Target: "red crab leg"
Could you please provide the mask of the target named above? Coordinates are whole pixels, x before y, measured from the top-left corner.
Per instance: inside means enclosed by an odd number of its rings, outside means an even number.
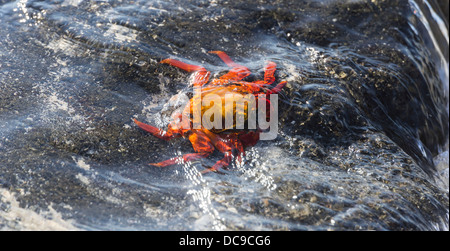
[[[211,153],[207,152],[203,152],[205,153],[198,153],[186,154],[181,157],[178,157],[172,158],[168,160],[157,163],[150,163],[148,164],[154,166],[159,167],[165,167],[173,165],[182,163],[182,160],[184,160],[184,162],[188,162],[195,161],[195,160],[208,157]]]
[[[241,68],[246,67],[235,63],[225,52],[221,51],[210,51],[207,53],[210,53],[218,55],[229,67],[236,68]]]
[[[167,132],[158,128],[141,122],[135,119],[134,118],[134,122],[142,129],[150,133],[154,136],[167,141],[173,138],[176,138],[181,136],[181,135],[178,130],[173,130],[169,125],[169,128]]]
[[[276,63],[272,62],[269,61],[266,66],[265,69],[264,80],[265,84],[269,85],[273,83],[275,80],[275,76],[274,76],[276,69]]]
[[[208,72],[204,67],[189,64],[173,59],[164,59],[159,63],[163,63],[171,65],[179,68],[188,72],[197,72],[194,81],[194,86],[202,86],[208,82],[210,74],[209,70]]]
[[[268,104],[271,108],[270,94],[278,94],[281,90],[287,83],[287,81],[283,81],[278,84],[278,85],[271,89],[267,91],[265,97],[259,97],[265,100],[266,100],[267,106]],[[271,109],[273,109],[272,107]]]
[[[232,135],[228,137],[222,137],[216,134],[214,134],[208,130],[204,129],[203,132],[209,137],[211,141],[214,145],[220,152],[224,153],[224,158],[215,163],[216,164],[212,167],[203,171],[202,170],[202,174],[207,173],[212,171],[216,172],[223,168],[226,168],[231,163],[233,155],[233,151],[237,149],[238,155],[236,156],[238,161],[241,161],[241,156],[244,152],[243,146],[236,135]]]
[[[225,157],[217,162],[216,163],[213,167],[204,170],[200,173],[205,174],[211,172],[216,172],[220,171],[220,169],[227,167],[231,163],[232,159],[232,154],[228,152],[226,152],[225,155]]]
[[[287,81],[283,81],[278,84],[278,85],[271,89],[266,91],[265,96],[266,97],[258,97],[261,98],[264,100],[266,100],[267,104],[270,105],[270,94],[277,94],[284,88],[287,83]],[[255,83],[258,85],[262,85],[262,81],[257,81],[259,82],[252,82]]]
[[[206,71],[206,69],[205,68],[201,66],[192,65],[173,59],[165,59],[160,62],[161,63],[163,63],[168,64],[177,67],[184,70],[188,72],[199,71]]]
[[[226,74],[219,78],[221,79],[228,80],[237,81],[241,80],[246,77],[251,73],[249,69],[247,67],[237,64],[225,53],[221,51],[210,51],[209,53],[217,54],[228,66],[233,68]]]
[[[172,158],[168,160],[157,163],[150,163],[150,165],[160,167],[164,167],[172,165],[179,164],[184,160],[186,162],[194,161],[198,159],[205,158],[211,154],[214,150],[214,147],[209,138],[202,131],[198,130],[193,130],[189,137],[189,141],[190,140],[196,153],[186,154],[181,157]]]
[[[251,82],[254,84],[258,87],[264,87],[272,84],[275,80],[275,76],[274,76],[276,69],[276,63],[269,61],[265,67],[264,72],[265,70],[264,76],[264,80],[262,80]]]
[[[276,86],[270,90],[266,92],[266,94],[267,96],[271,94],[276,94],[280,92],[282,88],[284,88],[287,83],[287,81],[283,81],[281,82]]]

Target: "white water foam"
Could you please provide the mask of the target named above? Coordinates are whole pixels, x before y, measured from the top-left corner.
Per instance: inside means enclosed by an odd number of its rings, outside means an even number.
[[[31,209],[21,207],[19,203],[16,199],[14,193],[6,189],[0,188],[0,218],[2,222],[6,222],[6,225],[0,226],[0,230],[13,230],[36,231],[67,231],[80,230],[75,227],[71,219],[64,219],[61,214],[54,209],[51,204],[48,207],[48,211],[42,211],[37,213]]]

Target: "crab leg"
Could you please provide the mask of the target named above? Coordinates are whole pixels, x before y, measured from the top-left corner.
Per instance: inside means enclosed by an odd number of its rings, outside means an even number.
[[[260,99],[266,100],[267,104],[270,105],[270,94],[277,94],[284,88],[287,83],[287,81],[283,81],[278,84],[278,85],[271,89],[266,91],[265,96],[259,96]],[[259,82],[258,84],[260,84]]]
[[[150,163],[148,164],[154,166],[159,167],[165,167],[173,165],[182,163],[182,161],[187,162],[189,162],[194,161],[199,159],[208,157],[211,153],[209,152],[204,152],[202,153],[198,153],[186,154],[181,157],[178,157],[172,158],[168,160],[157,163]]]
[[[275,76],[274,76],[276,69],[276,63],[269,61],[265,67],[264,70],[264,80],[261,80],[253,82],[254,84],[260,88],[261,87],[265,87],[271,85],[275,80]]]
[[[209,70],[208,72],[204,67],[189,64],[173,59],[164,59],[159,63],[163,63],[171,65],[179,68],[188,72],[196,72],[195,75],[196,73],[194,80],[194,86],[202,86],[208,82],[210,74]]]
[[[227,167],[231,163],[232,159],[232,155],[230,152],[226,152],[225,155],[225,157],[217,162],[216,163],[213,167],[204,170],[200,173],[205,174],[211,172],[217,172],[221,169]]]
[[[276,63],[269,61],[266,66],[265,69],[264,80],[265,84],[269,85],[273,83],[275,80],[275,76],[274,76],[276,69]]]
[[[196,153],[186,154],[181,157],[177,157],[164,161],[157,163],[150,163],[150,165],[160,167],[164,167],[168,166],[182,163],[182,161],[187,162],[194,161],[199,159],[208,157],[214,150],[214,146],[206,134],[199,130],[193,130],[193,133],[189,134],[189,139],[191,142]]]
[[[181,135],[179,131],[175,130],[172,129],[169,124],[169,128],[167,132],[158,128],[141,122],[135,119],[134,118],[134,122],[142,129],[150,133],[154,136],[167,141],[173,138],[177,138],[182,136]]]
[[[202,174],[210,172],[216,172],[223,168],[226,168],[231,162],[233,158],[233,152],[237,152],[236,156],[238,161],[241,161],[241,154],[244,154],[244,149],[242,144],[238,139],[237,135],[229,135],[229,137],[222,137],[216,134],[214,134],[208,130],[204,129],[203,131],[210,139],[212,143],[220,152],[224,153],[224,158],[215,163],[216,164],[212,167],[203,171],[202,170]]]
[[[207,52],[210,53],[218,55],[222,60],[223,61],[230,67],[235,68],[246,68],[246,67],[235,63],[225,52],[221,51],[211,51]]]
[[[177,67],[184,70],[188,72],[199,71],[206,71],[206,69],[205,68],[201,66],[192,65],[173,59],[165,59],[160,62],[161,63],[163,63],[168,64]]]
[[[249,69],[247,67],[240,65],[236,63],[225,53],[221,51],[211,51],[208,53],[212,53],[218,55],[228,66],[233,68],[226,74],[219,78],[225,80],[228,80],[237,81],[241,80],[246,77],[251,73]]]
[[[278,94],[280,92],[282,88],[284,88],[287,83],[287,81],[283,81],[281,82],[276,86],[270,90],[266,92],[266,94],[267,96],[271,94]]]

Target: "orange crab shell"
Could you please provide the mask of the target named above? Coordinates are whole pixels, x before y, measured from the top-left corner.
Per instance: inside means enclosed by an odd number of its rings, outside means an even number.
[[[216,121],[222,122],[218,128],[217,128],[213,122],[207,119],[202,119],[202,125],[207,128],[212,128],[209,130],[215,133],[221,133],[235,129],[237,126],[237,118],[242,117],[244,121],[243,121],[246,125],[249,118],[249,113],[256,113],[257,102],[257,98],[249,98],[248,94],[253,95],[253,93],[241,87],[241,85],[233,84],[225,86],[210,86],[202,87],[200,93],[195,95],[190,101],[190,106],[185,108],[190,110],[184,112],[189,114],[191,121],[195,117],[204,118],[205,114],[214,114],[210,117],[216,120],[215,115],[219,113],[221,117]],[[226,118],[233,118],[232,125],[225,125]],[[216,100],[215,97],[220,97],[220,104],[215,104]],[[202,109],[194,109],[194,107],[199,107]],[[197,110],[200,114],[195,114]]]

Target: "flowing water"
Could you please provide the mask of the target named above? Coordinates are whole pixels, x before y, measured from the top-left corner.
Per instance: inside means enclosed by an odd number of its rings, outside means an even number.
[[[442,15],[438,3],[430,0],[300,0],[296,1],[132,0],[0,0],[0,230],[11,230],[328,230],[448,230],[448,161],[448,16]],[[167,57],[206,67],[216,78],[229,69],[211,50],[224,50],[237,62],[248,67],[253,73],[249,78],[254,80],[263,78],[264,65],[269,60],[277,63],[276,81],[289,81],[279,98],[279,130],[277,139],[259,142],[246,150],[244,161],[236,164],[223,175],[211,173],[200,175],[205,166],[211,166],[223,156],[217,152],[203,160],[160,169],[147,164],[193,152],[190,142],[184,139],[162,141],[139,129],[133,122],[133,118],[166,129],[172,112],[189,96],[190,74],[158,62]]]

